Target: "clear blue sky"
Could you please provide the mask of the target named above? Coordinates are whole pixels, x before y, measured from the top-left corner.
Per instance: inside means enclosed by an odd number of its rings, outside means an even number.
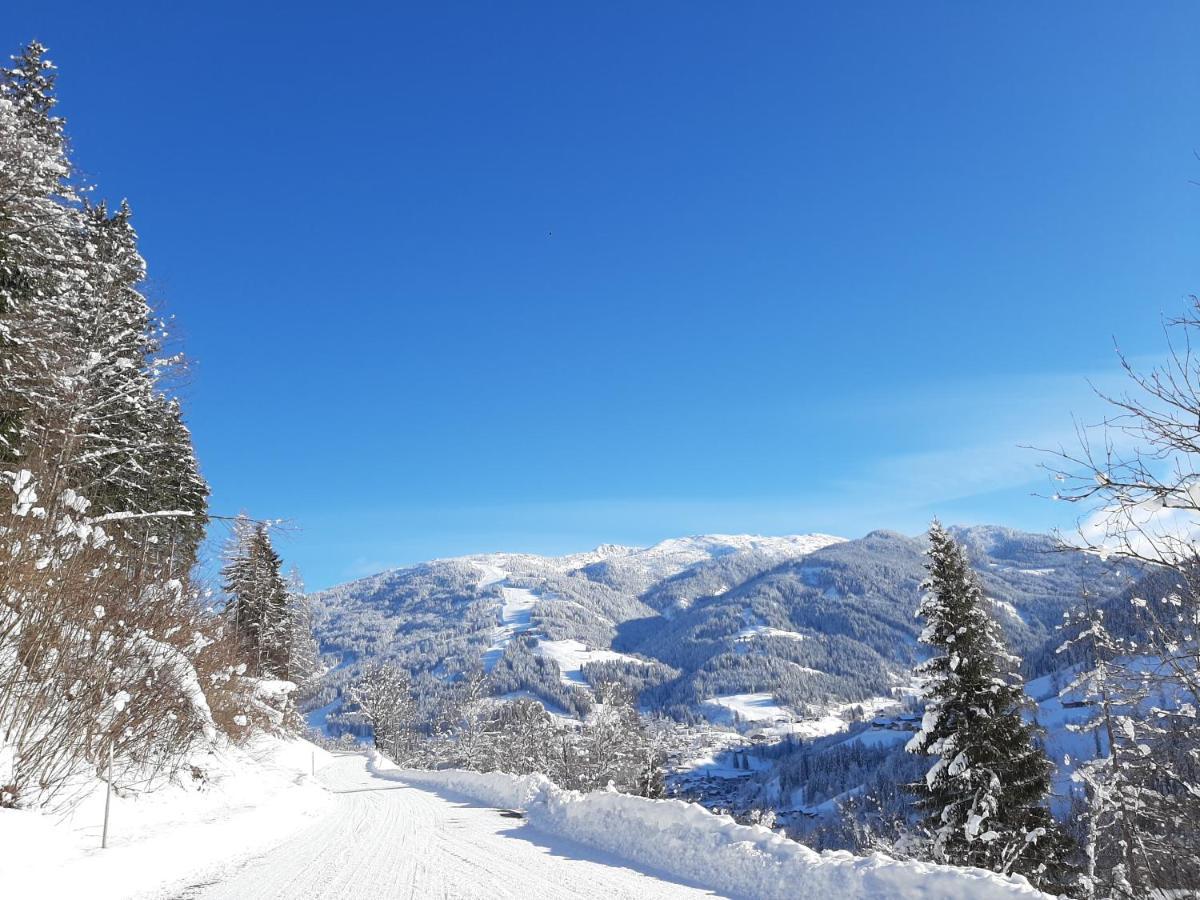
[[[1159,319],[1200,288],[1200,102],[1200,14],[1194,4],[537,4],[243,3],[21,3],[3,13],[9,47],[35,36],[52,48],[77,159],[106,195],[131,199],[158,302],[175,315],[197,367],[185,398],[215,510],[293,519],[301,528],[280,545],[316,587],[430,556],[499,549],[556,552],[705,531],[832,532],[854,536],[879,526],[916,532],[930,517],[1048,529],[1073,512],[1029,495],[1045,486],[1032,456],[1016,445],[1070,438],[1070,414],[1094,414],[1085,378],[1113,372],[1112,336],[1136,356],[1160,351]]]

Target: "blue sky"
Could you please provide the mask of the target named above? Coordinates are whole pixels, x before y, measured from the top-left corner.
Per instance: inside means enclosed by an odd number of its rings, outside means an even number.
[[[1025,445],[1069,440],[1072,415],[1095,417],[1086,378],[1112,383],[1114,335],[1131,354],[1152,360],[1162,347],[1160,321],[1200,287],[1198,25],[1194,4],[1057,4],[303,4],[149,4],[23,3],[3,16],[11,48],[34,36],[51,46],[77,160],[106,196],[131,199],[158,303],[174,315],[196,367],[185,398],[215,510],[294,520],[281,549],[316,587],[430,556],[499,549],[557,552],[706,531],[863,533],[879,526],[918,531],[930,517],[1043,529],[1071,521],[1073,511],[1030,495],[1047,487]]]

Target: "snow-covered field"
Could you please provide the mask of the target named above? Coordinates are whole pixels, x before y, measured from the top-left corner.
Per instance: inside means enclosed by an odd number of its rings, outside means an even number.
[[[591,662],[615,660],[622,660],[639,664],[644,662],[631,656],[607,649],[588,649],[582,642],[570,639],[557,641],[539,640],[534,652],[539,655],[552,659],[559,667],[563,682],[586,687],[587,683],[582,671],[584,665]]]
[[[864,717],[868,718],[899,705],[898,700],[890,697],[876,697],[857,702],[834,705],[815,715],[801,715],[777,702],[771,693],[739,693],[708,698],[702,706],[714,721],[738,722],[758,726],[757,730],[767,735],[776,737],[792,734],[808,739],[827,736],[846,730],[850,724],[846,714],[855,707],[861,708]]]
[[[797,632],[784,630],[763,625],[754,625],[742,628],[735,636],[735,640],[739,642],[748,642],[757,638],[776,637],[799,641],[805,640],[806,636]]]
[[[730,719],[734,717],[744,722],[758,722],[785,723],[796,718],[789,709],[778,704],[771,693],[742,693],[714,697],[705,701],[704,706],[725,711]]]

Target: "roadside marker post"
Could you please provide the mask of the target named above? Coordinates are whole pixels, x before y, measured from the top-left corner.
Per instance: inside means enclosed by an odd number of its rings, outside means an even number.
[[[112,788],[113,768],[113,742],[110,738],[108,750],[108,758],[106,788],[106,795],[104,813],[101,848],[106,850],[109,821],[109,817]]]

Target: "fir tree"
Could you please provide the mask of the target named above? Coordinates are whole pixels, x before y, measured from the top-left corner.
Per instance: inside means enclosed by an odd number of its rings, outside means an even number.
[[[298,683],[308,682],[321,674],[320,653],[318,643],[314,635],[314,624],[311,604],[306,595],[303,581],[294,567],[287,577],[288,607],[288,678]]]
[[[941,652],[917,667],[917,673],[926,678],[927,705],[921,729],[908,744],[908,751],[938,757],[923,781],[912,786],[932,837],[932,855],[936,861],[1022,874],[1040,886],[1051,888],[1066,883],[1065,840],[1043,803],[1050,786],[1052,766],[1037,741],[1034,727],[1022,720],[1021,711],[1027,701],[1015,667],[1017,660],[1006,649],[997,624],[986,611],[981,587],[963,551],[936,520],[929,531],[928,575],[918,613],[927,620],[921,641]]]
[[[283,678],[289,678],[291,631],[288,590],[281,574],[281,559],[272,547],[267,525],[243,519],[237,523],[230,557],[222,571],[225,591],[229,594],[226,612],[239,638],[254,675]]]
[[[8,67],[0,70],[0,461],[14,462],[27,451],[21,444],[42,442],[51,404],[62,388],[61,375],[68,365],[63,352],[65,328],[74,314],[73,296],[82,262],[76,237],[79,225],[65,143],[62,119],[51,115],[55,105],[53,65],[45,58],[45,48],[34,41]]]
[[[208,490],[198,471],[190,435],[183,422],[178,401],[161,393],[161,379],[179,364],[179,358],[162,358],[163,329],[153,324],[151,308],[139,288],[145,276],[145,264],[138,251],[129,206],[125,203],[111,216],[103,203],[84,208],[88,277],[76,324],[80,373],[72,404],[73,430],[80,445],[72,467],[72,478],[91,498],[94,514],[114,516],[112,530],[143,551],[129,556],[143,578],[177,577],[191,570],[204,531]]]

